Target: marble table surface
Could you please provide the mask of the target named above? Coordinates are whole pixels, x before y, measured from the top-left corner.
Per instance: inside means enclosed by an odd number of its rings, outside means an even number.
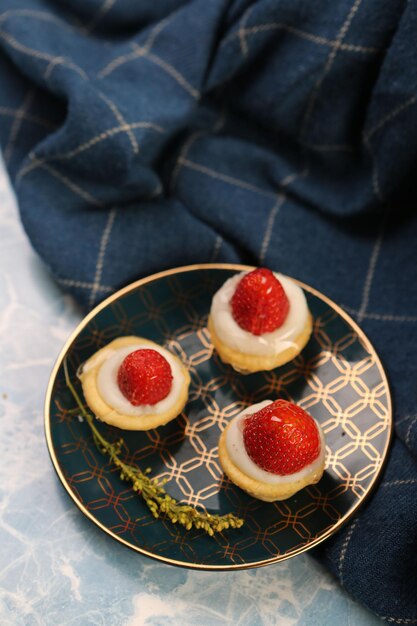
[[[219,572],[192,571],[162,564],[129,550],[103,533],[81,514],[60,485],[49,459],[43,431],[43,403],[50,371],[63,343],[82,317],[73,300],[56,285],[30,246],[20,224],[15,199],[0,161],[0,477],[0,625],[57,625],[190,626],[198,623],[204,626],[291,626],[295,625],[322,626],[332,625],[345,626],[377,625],[382,622],[351,599],[315,559],[305,554],[281,563],[247,571]]]

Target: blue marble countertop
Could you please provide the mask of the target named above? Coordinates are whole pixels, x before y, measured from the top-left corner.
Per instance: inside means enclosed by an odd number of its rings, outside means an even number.
[[[204,626],[232,625],[237,626],[331,626],[381,625],[380,620],[355,603],[317,561],[305,554],[281,563],[258,569],[222,573],[186,570],[165,565],[133,552],[109,538],[81,514],[61,487],[48,456],[43,429],[43,402],[51,368],[64,342],[81,318],[81,313],[72,299],[58,288],[30,246],[20,224],[14,197],[0,162],[0,476],[0,624],[29,626],[36,625],[59,625],[190,626],[198,623]]]

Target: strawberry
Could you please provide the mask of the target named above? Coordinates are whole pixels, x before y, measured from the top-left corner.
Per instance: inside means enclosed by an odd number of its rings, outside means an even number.
[[[301,408],[294,404],[285,400],[279,399],[254,414],[247,416],[244,420],[243,433],[244,445],[249,456],[255,464],[265,471],[280,475],[288,475],[297,472],[314,461],[318,457],[320,450],[320,439],[317,425],[311,416]]]
[[[138,349],[126,356],[118,370],[117,379],[118,385],[120,390],[130,403],[135,406],[142,405],[153,405],[162,400],[169,394],[172,384],[173,378],[171,368],[167,360],[158,352],[152,349]]]
[[[256,335],[272,332],[283,324],[289,311],[289,301],[281,284],[270,269],[258,268],[244,275],[238,284],[231,300],[231,305],[233,318],[241,328]]]

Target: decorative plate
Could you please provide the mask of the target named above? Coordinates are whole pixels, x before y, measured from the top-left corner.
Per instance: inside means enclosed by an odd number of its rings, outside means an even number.
[[[354,513],[370,492],[377,479],[386,456],[392,428],[391,399],[386,377],[376,352],[356,323],[337,304],[302,283],[315,321],[313,336],[304,350],[295,360],[276,370],[243,376],[221,362],[213,350],[206,324],[212,296],[225,280],[238,271],[252,269],[246,266],[209,264],[180,268],[160,273],[132,284],[107,299],[86,316],[70,338],[59,356],[49,382],[45,412],[46,439],[53,464],[63,485],[80,510],[110,536],[141,553],[168,563],[202,569],[237,569],[264,565],[291,557],[315,546],[336,531]],[[146,337],[168,347],[189,366],[191,381],[189,401],[182,415],[164,427],[148,432],[121,431],[97,422],[102,433],[114,440],[123,435],[125,458],[143,469],[151,467],[153,476],[169,479],[165,488],[170,495],[186,503],[204,506],[208,512],[222,514],[232,512],[246,521],[241,528],[227,530],[210,537],[201,530],[189,531],[162,518],[154,519],[140,496],[134,493],[110,461],[97,450],[87,424],[79,420],[73,411],[74,401],[64,381],[63,360],[67,357],[70,375],[76,385],[76,369],[96,351],[118,336],[133,334]],[[228,422],[248,404],[281,397],[297,402],[320,422],[326,435],[326,470],[319,484],[304,489],[286,501],[266,503],[253,499],[229,482],[222,472],[218,459],[218,438]]]

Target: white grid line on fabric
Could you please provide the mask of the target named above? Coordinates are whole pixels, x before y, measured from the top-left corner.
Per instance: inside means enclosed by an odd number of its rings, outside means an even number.
[[[212,257],[211,258],[211,262],[215,262],[217,260],[223,241],[223,239],[219,234],[216,238],[213,249]]]
[[[417,322],[417,316],[394,315],[386,314],[369,313],[365,313],[364,317],[370,319],[382,321],[406,322]]]
[[[240,21],[238,33],[241,50],[243,57],[247,56],[249,51],[248,46],[245,35],[245,29],[247,21],[253,9],[253,4],[245,11]]]
[[[54,177],[59,180],[70,189],[74,193],[85,200],[89,203],[100,207],[104,206],[103,203],[94,198],[91,194],[80,187],[68,178],[49,165],[45,163],[40,163],[39,167],[49,173]]]
[[[381,618],[382,619],[390,623],[394,623],[404,625],[417,624],[417,618],[397,618],[390,616],[380,616]]]
[[[46,128],[50,130],[56,130],[58,127],[50,122],[50,121],[37,116],[26,112],[23,115],[20,111],[19,116],[25,120],[32,123]],[[9,107],[0,106],[0,116],[7,116],[14,117],[18,116],[18,109],[14,109]]]
[[[402,322],[417,322],[417,316],[396,315],[388,314],[381,314],[369,312],[365,312],[363,315],[363,319],[371,319],[379,321]],[[353,308],[346,305],[341,305],[348,313],[357,317],[359,315],[359,311]]]
[[[90,290],[94,288],[94,284],[89,282],[74,280],[70,279],[56,278],[56,281],[60,284],[70,287],[81,288]],[[101,292],[108,293],[112,292],[113,288],[103,285],[99,285],[96,289]]]
[[[416,419],[417,417],[416,415],[407,415],[407,416],[400,418],[402,419],[396,420],[396,425],[398,425],[410,419]]]
[[[407,430],[405,438],[405,442],[407,446],[410,446],[411,441],[411,435],[412,429],[415,423],[416,419],[416,417],[413,418],[415,419],[412,419],[407,429]]]
[[[51,76],[53,71],[56,66],[61,64],[65,65],[66,61],[64,57],[60,56],[59,56],[52,59],[47,66],[43,75],[45,80],[48,80]]]
[[[119,110],[114,102],[106,95],[100,91],[98,91],[99,97],[105,102],[112,112],[120,125],[128,127],[126,133],[131,144],[134,154],[137,154],[139,151],[139,146],[135,137],[132,131],[127,122]]]
[[[275,203],[272,207],[269,215],[263,239],[261,244],[261,248],[259,256],[259,261],[261,265],[264,263],[270,242],[273,228],[276,217],[286,198],[285,194],[280,194],[277,199]]]
[[[98,77],[101,79],[105,78],[122,65],[128,62],[140,57],[141,55],[137,49],[127,54],[121,55],[109,63],[98,73]]]
[[[84,143],[80,145],[76,148],[70,151],[53,156],[54,159],[65,160],[70,159],[82,152],[92,147],[98,143],[113,136],[113,135],[130,130],[141,128],[151,129],[162,134],[166,131],[161,127],[151,122],[144,122],[135,122],[114,127],[103,132]]]
[[[149,51],[144,48],[139,48],[142,52],[141,57],[157,65],[173,78],[177,83],[195,99],[198,100],[201,96],[200,92],[192,86],[180,72],[172,65],[164,60],[154,53]]]
[[[338,568],[339,571],[340,581],[343,586],[343,571],[344,563],[347,551],[354,531],[359,522],[359,518],[356,518],[353,522],[346,536],[340,552]]]
[[[134,51],[128,54],[121,55],[113,60],[98,73],[98,78],[102,78],[113,72],[116,68],[125,63],[135,59],[141,56],[138,52],[138,48],[142,51],[149,52],[151,49],[157,36],[172,19],[172,16],[170,16],[160,21],[151,31],[144,45],[140,47],[136,44]]]
[[[111,9],[114,5],[117,0],[104,0],[102,4],[96,14],[89,23],[85,27],[86,32],[91,33],[98,23]]]
[[[179,71],[175,67],[147,49],[133,42],[134,51],[129,54],[123,55],[112,61],[98,73],[98,77],[102,79],[108,76],[117,68],[130,61],[140,58],[145,59],[159,67],[169,75],[190,95],[195,99],[198,100],[201,95],[199,91],[193,87]]]
[[[94,146],[100,142],[109,138],[118,133],[125,132],[130,129],[143,128],[150,128],[160,133],[164,133],[166,131],[159,126],[151,122],[135,122],[130,124],[126,124],[114,127],[103,132],[84,143],[65,153],[59,153],[50,157],[49,161],[36,156],[33,152],[29,154],[31,162],[21,167],[15,180],[20,181],[24,176],[37,167],[52,160],[65,160],[70,159]]]
[[[417,102],[417,95],[414,95],[400,105],[393,109],[390,113],[386,115],[377,123],[366,133],[364,135],[364,141],[368,140],[378,131],[382,128],[390,121],[400,114],[405,110]]]
[[[387,487],[400,485],[407,484],[417,484],[417,479],[401,479],[403,480],[398,480],[385,482],[381,483],[380,487]]]
[[[158,182],[155,188],[150,194],[148,197],[144,197],[144,200],[150,200],[162,195],[163,191],[163,187],[161,183],[159,182]]]
[[[286,187],[298,178],[303,178],[307,176],[309,172],[309,168],[305,168],[300,172],[295,172],[284,177],[279,183],[280,187]]]
[[[276,192],[268,191],[260,187],[234,177],[218,172],[217,171],[189,160],[180,158],[179,161],[184,166],[209,176],[240,188],[257,193],[266,197],[276,199]]]
[[[377,159],[376,158],[373,151],[370,140],[373,135],[380,130],[390,121],[400,114],[410,106],[417,102],[417,96],[412,96],[402,104],[393,109],[390,113],[385,116],[366,133],[363,136],[363,142],[369,152],[372,163],[372,180],[373,190],[377,198],[382,202],[384,201],[384,196],[381,189],[379,178]]]
[[[12,124],[9,135],[7,143],[3,154],[5,162],[8,163],[10,161],[16,140],[23,121],[24,117],[32,103],[37,89],[31,88],[25,97],[21,106],[16,111],[16,115]]]
[[[337,40],[333,40],[302,30],[289,24],[278,22],[272,22],[254,26],[247,28],[242,32],[238,30],[225,37],[220,47],[235,39],[240,38],[242,34],[246,37],[252,35],[273,30],[283,30],[295,36],[319,45],[337,49],[348,52],[363,54],[377,54],[382,52],[376,48],[346,43],[341,42],[339,46]]]
[[[147,51],[151,50],[156,38],[162,31],[173,19],[173,15],[171,15],[157,23],[155,27],[151,31],[143,47]]]
[[[179,163],[184,166],[209,176],[240,188],[257,193],[263,196],[276,200],[277,193],[272,191],[268,191],[262,188],[232,176],[224,174],[206,166],[194,162],[188,159],[183,158],[180,156],[178,160]],[[287,186],[296,178],[307,175],[309,169],[306,169],[299,173],[294,173],[287,176],[278,183],[279,187]]]
[[[362,299],[358,314],[358,321],[362,322],[369,303],[370,293],[371,288],[375,272],[376,266],[380,253],[386,222],[387,214],[385,213],[378,232],[372,251],[365,280],[362,296]]]
[[[104,265],[105,256],[111,232],[114,222],[116,214],[116,209],[111,209],[109,213],[107,221],[101,237],[98,256],[97,259],[96,268],[93,285],[89,299],[89,306],[93,305],[96,296],[100,287],[100,282]]]
[[[49,62],[55,58],[48,54],[28,47],[22,44],[9,34],[7,32],[0,30],[0,37],[4,39],[10,46],[23,53],[38,59],[44,60]]]
[[[281,193],[277,197],[277,199],[271,209],[266,228],[262,242],[259,256],[259,260],[262,265],[264,263],[269,246],[273,228],[277,214],[278,214],[286,199],[285,194]],[[279,183],[280,187],[286,187],[298,178],[305,177],[308,173],[308,169],[306,168],[300,172],[295,172],[286,176]]]
[[[182,166],[182,160],[186,159],[188,153],[191,147],[196,140],[201,137],[207,135],[211,132],[216,134],[223,126],[226,119],[226,113],[222,112],[216,121],[211,130],[200,130],[193,133],[187,138],[179,152],[175,165],[173,169],[169,185],[170,193],[173,194],[178,176]]]
[[[0,37],[4,39],[4,41],[12,47],[23,54],[42,60],[50,62],[57,58],[49,54],[28,47],[22,44],[7,32],[0,30]],[[81,76],[85,79],[88,79],[87,75],[83,69],[68,59],[64,59],[67,67],[77,72]]]
[[[343,24],[338,33],[335,46],[331,50],[329,54],[323,70],[316,82],[309,99],[306,111],[301,124],[300,135],[301,139],[304,136],[314,108],[320,89],[334,62],[337,54],[346,35],[353,19],[362,1],[363,0],[355,0]]]
[[[173,194],[176,184],[177,179],[182,166],[182,161],[185,160],[189,150],[194,142],[200,137],[205,135],[208,131],[197,131],[188,137],[181,149],[177,159],[171,176],[170,185],[170,193]]]
[[[370,154],[372,165],[372,184],[374,193],[377,198],[380,202],[384,202],[384,197],[382,193],[379,181],[379,176],[378,172],[377,161],[374,155],[369,139],[365,137],[364,143],[368,150]]]

